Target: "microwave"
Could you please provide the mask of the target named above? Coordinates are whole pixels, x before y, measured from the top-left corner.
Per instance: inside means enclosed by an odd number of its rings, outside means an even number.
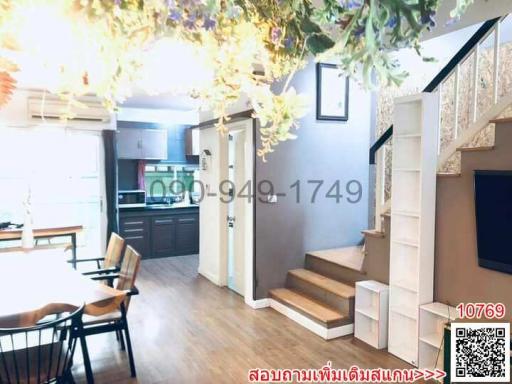
[[[141,207],[146,207],[146,191],[142,190],[119,190],[118,193],[118,205],[120,208]]]

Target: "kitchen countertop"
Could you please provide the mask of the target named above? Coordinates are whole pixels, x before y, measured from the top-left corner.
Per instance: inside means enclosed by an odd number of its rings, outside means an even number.
[[[189,209],[199,208],[199,204],[189,204],[175,203],[177,204],[164,205],[166,204],[158,205],[147,205],[144,207],[120,207],[118,211],[126,212],[149,211],[155,211],[184,209],[188,208]]]

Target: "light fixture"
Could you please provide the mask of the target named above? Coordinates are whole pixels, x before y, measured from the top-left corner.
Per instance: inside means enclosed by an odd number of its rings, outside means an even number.
[[[201,169],[205,171],[208,170],[209,166],[209,163],[212,155],[210,151],[211,150],[206,149],[202,151],[200,156],[201,162]]]

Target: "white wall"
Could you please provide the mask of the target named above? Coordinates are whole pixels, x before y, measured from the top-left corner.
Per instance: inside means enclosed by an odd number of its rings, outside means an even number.
[[[422,37],[423,40],[427,40],[437,36],[451,32],[481,22],[500,16],[507,14],[512,12],[512,1],[508,0],[474,0],[474,2],[468,9],[461,19],[461,20],[455,23],[446,24],[450,18],[449,16],[450,12],[455,6],[456,0],[442,0],[438,12],[435,18],[437,25],[431,32],[424,33]]]
[[[227,239],[221,238],[221,230],[225,232],[226,224],[226,204],[221,204],[218,194],[218,190],[221,180],[227,179],[226,175],[222,174],[224,167],[220,165],[226,161],[226,151],[221,151],[222,146],[227,147],[227,138],[219,134],[215,127],[200,129],[200,151],[201,153],[206,149],[210,151],[212,155],[208,160],[208,170],[200,170],[199,177],[202,184],[205,188],[204,192],[204,196],[200,204],[200,234],[199,273],[214,283],[221,286],[226,285],[227,273],[225,269],[227,253]],[[215,196],[208,196],[209,193],[217,195]]]

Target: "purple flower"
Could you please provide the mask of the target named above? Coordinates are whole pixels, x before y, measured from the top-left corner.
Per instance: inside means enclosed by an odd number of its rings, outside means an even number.
[[[353,33],[356,38],[360,38],[365,32],[365,26],[360,26],[356,28]]]
[[[349,10],[360,8],[363,6],[363,1],[361,0],[345,0],[344,2],[346,6]]]
[[[294,43],[294,39],[291,37],[286,37],[284,41],[284,45],[286,49],[290,49],[292,48]]]
[[[271,41],[275,44],[277,44],[281,38],[282,34],[282,30],[281,29],[277,27],[273,27],[271,31]]]
[[[435,12],[433,11],[431,11],[426,13],[421,16],[421,23],[428,26],[429,27],[434,27],[436,24],[435,20],[434,20],[433,16],[435,16]]]
[[[169,19],[176,22],[181,20],[182,19],[182,15],[178,10],[174,9],[170,11],[169,18]]]
[[[203,23],[203,28],[206,30],[211,30],[215,28],[216,26],[216,21],[208,16],[206,16]]]
[[[114,3],[116,6],[120,6],[122,1],[123,0],[114,0]]]
[[[390,28],[394,28],[396,27],[398,22],[398,18],[396,16],[392,16],[388,21],[386,24],[386,27]]]
[[[194,15],[190,15],[188,19],[184,22],[184,26],[189,29],[195,29],[196,27],[196,16]]]

